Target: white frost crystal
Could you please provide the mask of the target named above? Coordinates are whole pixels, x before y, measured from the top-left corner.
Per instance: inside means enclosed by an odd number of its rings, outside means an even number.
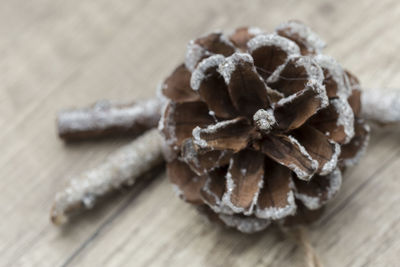
[[[295,201],[293,191],[290,190],[287,194],[287,200],[288,204],[284,207],[271,207],[263,209],[258,208],[257,206],[256,212],[256,216],[260,218],[276,220],[281,219],[287,216],[295,214],[297,207],[295,203]]]
[[[247,44],[249,52],[252,53],[256,50],[262,47],[268,47],[273,46],[278,47],[284,51],[289,55],[300,55],[300,50],[296,43],[286,38],[280,36],[276,34],[261,34],[263,35],[258,35],[251,39]]]
[[[301,23],[294,21],[288,21],[290,22],[283,23],[276,28],[276,31],[283,30],[289,30],[290,34],[294,35],[298,35],[302,38],[305,39],[310,46],[312,46],[307,49],[315,49],[317,53],[320,53],[326,45],[324,41],[314,32],[308,27]]]
[[[247,233],[251,233],[258,232],[262,230],[263,230],[269,226],[271,222],[268,220],[260,219],[253,217],[240,217],[233,215],[219,214],[219,218],[227,225],[235,228],[242,232]]]

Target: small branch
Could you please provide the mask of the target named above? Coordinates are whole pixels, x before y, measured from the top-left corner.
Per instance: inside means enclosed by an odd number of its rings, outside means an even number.
[[[152,129],[129,144],[121,148],[109,156],[104,163],[91,170],[86,172],[71,180],[69,186],[56,195],[54,204],[51,211],[51,219],[54,224],[59,225],[67,222],[70,215],[80,210],[93,208],[97,198],[101,197],[124,185],[133,185],[138,177],[155,167],[163,162],[163,158],[161,153],[162,139],[157,129]]]
[[[400,89],[371,89],[362,92],[361,96],[362,108],[362,113],[363,117],[367,119],[375,122],[381,124],[389,124],[400,123]]]
[[[100,101],[88,108],[72,109],[61,111],[58,115],[57,122],[59,137],[67,141],[86,139],[101,137],[122,135],[123,134],[137,135],[142,133],[147,130],[156,126],[160,118],[161,109],[163,103],[161,98],[153,98],[151,99],[142,101],[131,104],[116,104],[106,100]]]

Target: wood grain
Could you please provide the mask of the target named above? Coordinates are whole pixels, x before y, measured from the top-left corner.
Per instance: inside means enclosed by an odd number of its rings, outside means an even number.
[[[113,140],[66,145],[56,138],[54,116],[60,108],[86,105],[99,99],[124,100],[152,96],[160,80],[182,61],[187,41],[200,34],[216,29],[231,29],[241,25],[252,25],[271,30],[281,22],[292,18],[299,19],[312,26],[329,44],[326,53],[333,56],[347,68],[357,74],[366,88],[400,86],[400,37],[398,33],[400,21],[400,4],[397,0],[374,1],[301,1],[289,0],[217,1],[105,0],[89,1],[36,0],[32,1],[14,0],[0,2],[0,159],[0,218],[0,266],[303,266],[302,254],[293,241],[273,229],[259,235],[248,236],[207,224],[194,209],[177,198],[163,175],[141,192],[137,189],[125,189],[105,203],[64,228],[54,228],[49,221],[49,211],[55,192],[62,188],[69,177],[97,164],[115,149],[130,140]],[[310,228],[310,238],[326,266],[398,266],[400,251],[400,157],[399,130],[374,130],[370,147],[359,165],[347,172],[341,193],[330,205],[322,220]]]

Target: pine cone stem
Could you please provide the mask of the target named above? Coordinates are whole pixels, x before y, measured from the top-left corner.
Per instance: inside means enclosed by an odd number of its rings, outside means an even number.
[[[57,122],[59,137],[67,141],[87,139],[111,136],[115,136],[127,134],[136,135],[156,126],[160,118],[162,103],[162,99],[158,98],[152,98],[150,99],[141,101],[130,104],[121,104],[113,103],[107,100],[99,101],[90,107],[76,109],[72,109],[61,111],[58,115]]]
[[[297,243],[298,247],[301,248],[301,249],[304,254],[304,265],[307,267],[323,267],[323,264],[317,252],[311,243],[309,238],[307,229],[303,226],[298,226],[290,229],[281,227],[279,228],[282,232],[282,233],[286,235]]]
[[[163,158],[161,153],[162,139],[157,129],[152,129],[126,146],[124,146],[109,156],[104,163],[86,172],[71,180],[68,186],[61,192],[56,195],[54,204],[51,211],[51,219],[54,224],[60,225],[68,221],[68,217],[72,214],[84,209],[89,209],[93,207],[97,199],[124,185],[133,185],[137,178],[163,162]]]
[[[400,89],[370,89],[363,92],[361,96],[362,106],[362,113],[363,117],[367,119],[375,122],[381,124],[389,124],[400,123]]]

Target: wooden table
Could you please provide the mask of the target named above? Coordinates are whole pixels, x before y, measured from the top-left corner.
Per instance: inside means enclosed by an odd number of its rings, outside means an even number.
[[[0,188],[0,266],[303,266],[302,252],[293,241],[275,231],[249,236],[207,224],[194,209],[177,198],[163,175],[141,192],[125,189],[118,195],[64,228],[55,227],[49,223],[49,211],[55,192],[63,188],[69,177],[99,163],[111,152],[130,140],[111,140],[66,145],[57,138],[54,124],[56,113],[60,108],[86,105],[100,98],[118,100],[141,98],[154,95],[156,86],[183,58],[187,41],[200,34],[216,29],[231,29],[241,25],[254,25],[270,30],[283,21],[293,18],[299,19],[312,26],[329,44],[326,53],[333,56],[347,68],[357,74],[366,88],[400,86],[400,4],[397,0],[375,1],[283,1],[279,0],[225,1],[97,0],[64,1],[60,0],[15,0],[0,2]],[[400,266],[400,153],[399,130],[374,130],[369,148],[359,165],[347,172],[342,190],[336,199],[331,202],[322,220],[310,228],[309,237],[326,266]]]

